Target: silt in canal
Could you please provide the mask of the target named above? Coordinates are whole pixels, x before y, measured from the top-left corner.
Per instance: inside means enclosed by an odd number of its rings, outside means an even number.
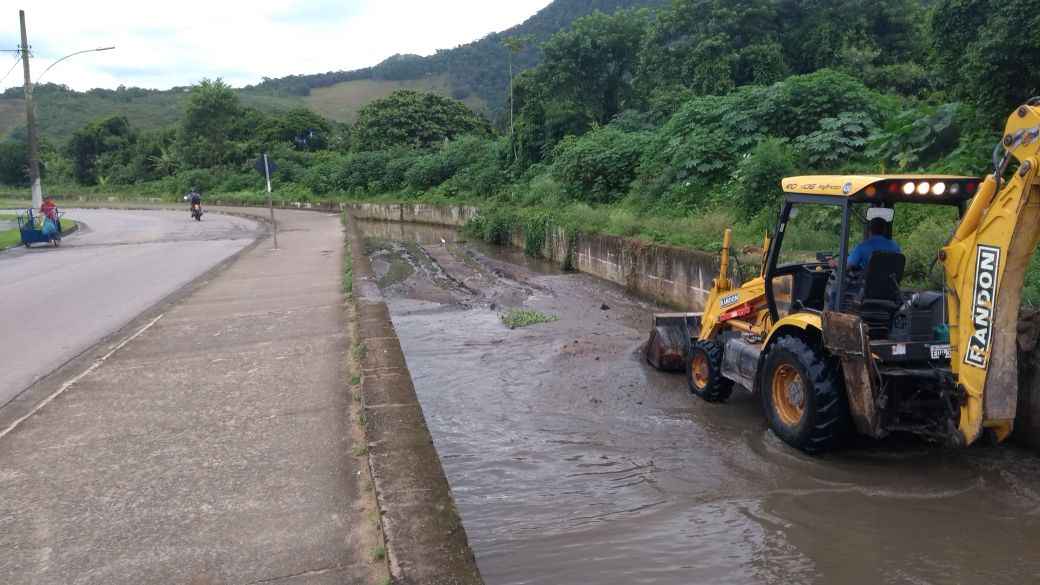
[[[1013,446],[948,450],[919,443],[869,443],[822,458],[810,458],[784,445],[767,429],[757,399],[739,394],[723,407],[691,397],[682,376],[654,372],[640,352],[650,314],[662,310],[626,295],[622,289],[582,274],[565,274],[513,251],[457,242],[453,231],[424,226],[362,222],[422,406],[482,572],[488,584],[863,583],[1029,583],[1040,573],[1040,556],[1032,549],[1040,534],[1040,459]],[[510,331],[500,322],[498,312],[518,305],[558,316],[558,321]]]

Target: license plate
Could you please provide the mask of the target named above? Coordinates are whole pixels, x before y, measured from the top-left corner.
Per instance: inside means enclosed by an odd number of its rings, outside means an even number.
[[[930,351],[931,359],[935,360],[942,359],[952,359],[952,347],[949,345],[934,345],[930,347]]]

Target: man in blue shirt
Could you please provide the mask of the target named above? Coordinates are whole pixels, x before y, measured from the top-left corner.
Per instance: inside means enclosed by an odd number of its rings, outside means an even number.
[[[855,247],[848,259],[848,266],[865,270],[874,251],[879,251],[901,253],[901,248],[897,243],[886,236],[886,219],[879,215],[868,213],[869,222],[868,227],[869,235],[865,240]]]

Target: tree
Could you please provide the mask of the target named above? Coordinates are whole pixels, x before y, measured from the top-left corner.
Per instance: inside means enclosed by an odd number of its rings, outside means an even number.
[[[287,112],[266,116],[258,123],[255,131],[261,141],[267,146],[279,143],[292,145],[296,150],[309,151],[323,150],[328,148],[332,129],[329,121],[313,111],[302,107],[292,109]]]
[[[992,124],[1000,123],[1009,111],[1040,93],[1040,69],[1025,65],[1040,62],[1040,36],[1035,32],[1040,25],[1040,0],[1010,0],[1003,2],[992,0],[942,0],[936,4],[931,18],[932,40],[937,65],[950,93],[976,104]]]
[[[642,42],[648,26],[648,12],[641,11],[622,11],[609,16],[598,11],[575,21],[571,28],[556,34],[543,46],[544,62],[535,70],[548,93],[556,99],[570,101],[573,107],[585,110],[590,118],[600,124],[606,124],[616,115],[631,105],[634,95],[632,83]]]
[[[207,168],[224,164],[231,161],[233,153],[232,142],[235,137],[238,119],[242,112],[238,97],[228,85],[218,78],[214,80],[204,79],[192,88],[180,129],[178,144],[180,158],[189,166],[200,168]]]
[[[399,89],[386,98],[374,101],[361,109],[354,130],[354,145],[357,150],[383,150],[397,147],[428,148],[459,136],[470,134],[489,135],[491,131],[490,124],[482,117],[474,113],[459,101],[432,94]]]
[[[125,116],[112,116],[88,124],[74,133],[68,144],[67,151],[73,162],[73,171],[75,179],[80,183],[90,185],[97,184],[101,175],[107,176],[107,173],[99,173],[100,161],[109,166],[124,165],[129,162],[132,147],[136,141],[136,135]]]
[[[508,67],[509,79],[509,135],[511,141],[513,137],[515,128],[514,75],[514,59],[533,39],[529,36],[521,36],[519,37],[508,37],[503,39],[502,43],[509,51]],[[518,149],[515,145],[513,149],[514,161],[519,157]]]
[[[660,11],[650,28],[641,55],[639,70],[639,86],[646,96],[658,87],[679,86],[688,88],[701,95],[720,94],[744,84],[768,84],[782,79],[787,71],[780,39],[780,28],[776,2],[772,0],[675,0],[670,8]]]
[[[27,147],[25,143],[10,141],[0,142],[0,184],[20,186],[25,186],[29,184],[28,169]]]
[[[575,21],[572,28],[556,34],[543,47],[544,59],[541,65],[518,76],[513,87],[518,112],[513,145],[523,165],[542,160],[560,140],[569,135],[581,135],[596,125],[606,125],[615,116],[635,104],[633,79],[649,17],[646,11],[623,11],[609,16],[598,12]]]

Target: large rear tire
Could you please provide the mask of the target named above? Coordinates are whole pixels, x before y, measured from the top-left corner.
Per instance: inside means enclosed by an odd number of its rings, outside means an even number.
[[[731,396],[734,383],[721,375],[723,349],[716,343],[707,339],[693,342],[690,353],[686,361],[686,370],[688,386],[692,393],[708,402],[724,402]]]
[[[819,454],[839,447],[847,436],[850,422],[847,400],[838,361],[816,350],[800,338],[792,336],[783,336],[770,346],[764,361],[760,390],[764,410],[774,433],[786,443],[809,454]]]

